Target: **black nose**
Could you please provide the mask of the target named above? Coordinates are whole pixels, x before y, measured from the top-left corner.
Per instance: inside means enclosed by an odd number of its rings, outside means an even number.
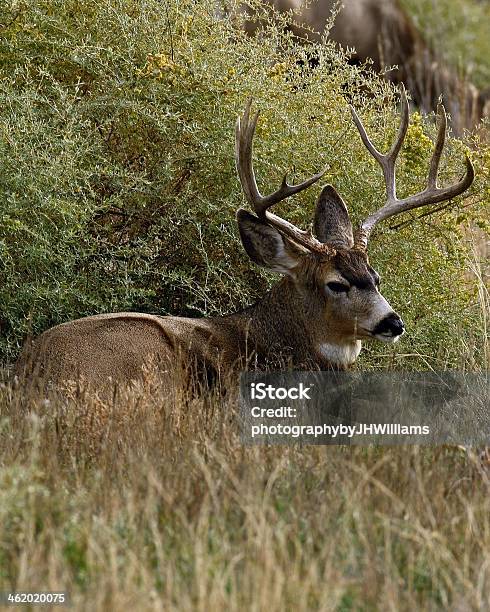
[[[393,337],[401,335],[404,331],[405,327],[403,322],[399,315],[393,312],[388,315],[380,321],[373,331],[373,334],[376,335],[380,334],[385,335],[391,334]]]

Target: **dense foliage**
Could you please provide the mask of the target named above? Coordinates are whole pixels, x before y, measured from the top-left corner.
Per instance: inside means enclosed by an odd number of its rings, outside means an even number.
[[[258,298],[273,279],[250,264],[239,243],[234,216],[243,200],[235,173],[233,154],[234,122],[249,96],[262,114],[256,135],[255,164],[263,191],[274,189],[284,172],[294,166],[295,177],[304,177],[327,165],[326,182],[332,182],[344,196],[355,220],[381,203],[384,190],[379,170],[362,145],[347,112],[349,100],[359,108],[377,144],[387,147],[397,125],[396,95],[382,80],[362,74],[328,43],[306,50],[291,39],[282,16],[274,26],[263,18],[264,31],[251,39],[242,32],[241,17],[217,15],[214,3],[205,0],[170,2],[122,0],[9,0],[0,8],[0,158],[0,293],[1,357],[5,362],[15,357],[25,337],[67,319],[94,313],[128,309],[160,313],[212,314],[230,312]],[[472,247],[468,243],[468,222],[485,227],[490,151],[481,144],[471,152],[479,178],[470,194],[440,215],[405,224],[394,233],[387,224],[379,230],[371,248],[371,259],[384,279],[384,293],[405,318],[410,331],[401,345],[406,365],[456,365],[463,347],[479,341],[482,330],[474,276],[468,273]],[[430,121],[414,115],[399,166],[399,192],[404,195],[423,186],[434,130]],[[305,227],[310,224],[316,187],[281,207],[289,219]],[[441,180],[454,180],[463,170],[463,153],[469,143],[451,141],[442,165]],[[367,350],[364,365],[376,363],[386,348]],[[307,60],[314,52],[319,65],[312,71]]]
[[[362,74],[328,44],[306,50],[289,39],[284,16],[252,40],[243,34],[239,17],[218,16],[212,0],[4,0],[0,7],[0,361],[12,361],[26,336],[76,316],[121,309],[210,315],[229,312],[258,298],[274,279],[250,264],[239,242],[234,214],[243,203],[233,161],[234,122],[249,96],[262,112],[254,154],[262,190],[273,190],[284,172],[294,166],[297,179],[327,166],[327,179],[343,194],[356,221],[383,201],[381,174],[359,140],[348,113],[348,101],[357,105],[377,144],[386,148],[397,126],[396,95],[382,80]],[[73,610],[402,610],[489,610],[490,520],[489,476],[473,451],[461,447],[243,446],[237,433],[235,380],[226,395],[190,396],[182,379],[166,391],[149,370],[142,384],[107,403],[78,386],[71,399],[18,392],[0,367],[0,591],[68,591]],[[383,275],[383,292],[406,319],[409,332],[395,348],[371,347],[362,356],[359,367],[481,367],[490,359],[490,346],[486,335],[489,307],[483,271],[490,193],[490,150],[475,137],[467,142],[451,141],[442,165],[441,180],[452,180],[463,172],[463,152],[470,149],[478,177],[469,195],[433,217],[408,216],[380,227],[371,246],[371,261]],[[399,166],[399,190],[404,195],[423,186],[434,133],[432,122],[414,114]],[[280,208],[288,218],[306,228],[310,222],[318,185]],[[315,55],[319,65],[310,71],[307,59]],[[456,0],[444,0],[437,5],[456,8]]]

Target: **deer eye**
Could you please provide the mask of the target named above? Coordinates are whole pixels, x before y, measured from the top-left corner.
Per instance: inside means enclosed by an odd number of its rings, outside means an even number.
[[[330,282],[326,284],[328,288],[335,293],[346,293],[348,292],[350,287],[347,285],[342,283],[336,282]]]

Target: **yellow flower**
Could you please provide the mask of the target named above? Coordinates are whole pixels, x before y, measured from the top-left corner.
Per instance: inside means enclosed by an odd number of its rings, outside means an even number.
[[[288,67],[288,63],[286,62],[280,62],[275,64],[274,64],[268,72],[268,76],[272,78],[276,77],[280,77],[287,71]]]

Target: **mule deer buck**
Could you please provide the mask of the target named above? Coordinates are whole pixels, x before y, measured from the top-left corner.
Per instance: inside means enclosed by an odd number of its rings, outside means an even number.
[[[344,0],[329,33],[329,38],[345,49],[353,49],[352,63],[362,63],[371,58],[374,70],[379,71],[387,67],[397,67],[387,73],[387,78],[394,83],[404,83],[410,93],[415,104],[425,112],[435,111],[441,94],[451,116],[452,130],[459,135],[466,129],[472,129],[484,118],[490,116],[490,91],[480,91],[468,80],[460,77],[456,69],[448,66],[426,40],[398,0]],[[307,3],[303,0],[263,0],[277,10],[283,12],[293,9],[299,13],[291,30],[299,39],[320,42],[332,16],[332,12],[338,4],[335,0],[314,0]],[[258,24],[250,22],[246,28],[250,33],[256,30]]]
[[[270,195],[262,196],[257,186],[252,163],[252,143],[259,113],[252,116],[250,101],[236,125],[236,165],[242,189],[254,213],[241,209],[237,213],[238,227],[245,251],[253,262],[283,276],[282,280],[257,304],[229,316],[197,319],[134,313],[103,314],[68,322],[49,329],[27,346],[16,367],[17,374],[38,372],[57,386],[80,375],[96,387],[105,386],[110,379],[127,383],[138,378],[146,360],[157,358],[165,367],[179,360],[200,365],[204,371],[214,373],[235,368],[276,366],[281,363],[297,369],[344,369],[354,362],[361,349],[361,340],[374,338],[386,342],[396,342],[404,332],[404,322],[379,292],[379,276],[369,263],[366,249],[371,232],[379,222],[405,211],[442,202],[461,194],[472,184],[474,173],[470,159],[466,158],[466,173],[460,181],[446,187],[437,186],[438,168],[445,141],[446,115],[442,106],[439,114],[440,124],[430,167],[427,186],[422,192],[398,200],[395,183],[395,164],[407,131],[409,116],[407,97],[403,88],[401,94],[401,125],[389,153],[381,154],[372,144],[355,110],[351,106],[352,116],[365,146],[381,166],[386,184],[386,202],[381,208],[366,218],[354,233],[345,203],[330,184],[323,188],[317,202],[312,232],[302,230],[268,210],[276,204],[316,183],[322,177],[323,171],[297,185],[289,185],[285,177],[280,187]]]

